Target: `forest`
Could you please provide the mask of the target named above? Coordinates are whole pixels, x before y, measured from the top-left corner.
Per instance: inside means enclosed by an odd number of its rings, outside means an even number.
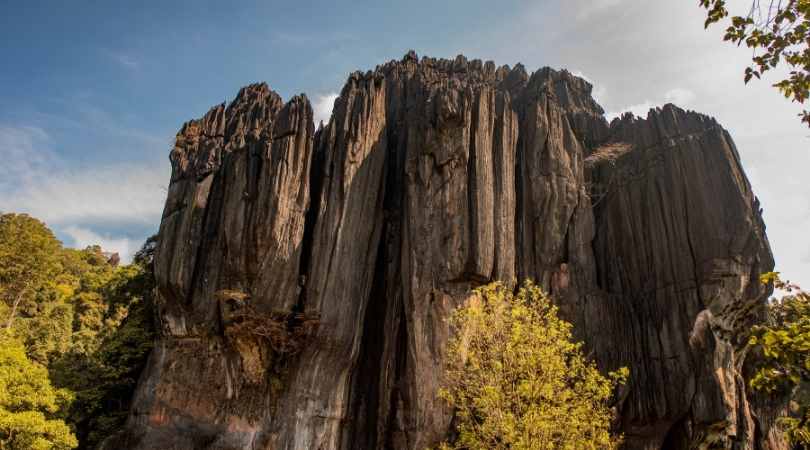
[[[149,239],[128,266],[119,264],[118,255],[105,253],[98,245],[79,250],[65,247],[45,224],[25,214],[3,214],[0,219],[0,315],[3,319],[0,349],[0,449],[46,449],[95,448],[101,440],[119,428],[126,418],[133,390],[154,341],[153,276],[151,266],[155,239]]]

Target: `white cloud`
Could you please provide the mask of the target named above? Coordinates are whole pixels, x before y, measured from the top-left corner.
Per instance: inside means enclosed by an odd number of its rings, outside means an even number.
[[[148,224],[158,222],[166,194],[165,186],[169,178],[169,165],[156,166],[122,164],[99,167],[95,166],[71,169],[53,167],[46,171],[20,174],[24,178],[36,180],[24,183],[7,196],[0,198],[0,210],[26,212],[51,224],[63,224],[73,222],[131,222]]]
[[[579,21],[585,21],[618,7],[624,0],[589,0],[585,2],[580,1],[574,2],[581,5],[577,10],[576,19]]]
[[[103,52],[106,56],[119,65],[126,69],[132,70],[136,70],[140,67],[140,63],[135,57],[130,54],[121,51],[103,50]]]
[[[0,125],[0,168],[0,193],[21,181],[26,182],[34,181],[30,178],[45,165],[45,161],[54,156],[48,151],[44,150],[44,146],[51,140],[48,134],[40,128],[31,126],[13,127]]]
[[[51,147],[52,142],[47,132],[38,127],[1,125],[0,133],[0,211],[27,213],[43,221],[58,234],[64,234],[72,238],[74,242],[65,244],[83,247],[91,243],[99,243],[106,251],[118,251],[124,261],[128,261],[143,236],[133,239],[124,235],[125,228],[152,229],[159,223],[171,167],[165,159],[151,163],[136,163],[99,165],[71,166],[57,156]],[[92,228],[102,228],[106,225],[122,227],[122,234],[115,236],[99,233]]]
[[[322,120],[325,125],[329,121],[335,101],[338,98],[339,94],[332,92],[327,94],[316,96],[313,106],[314,120],[316,128]]]
[[[695,98],[695,94],[691,90],[680,88],[674,88],[664,93],[660,101],[656,102],[647,100],[641,103],[626,106],[615,111],[606,112],[606,119],[610,121],[626,112],[630,112],[637,117],[646,117],[650,109],[662,106],[667,103],[672,103],[682,108],[688,108],[692,103]]]
[[[606,88],[604,84],[597,83],[591,78],[581,71],[579,70],[573,70],[571,73],[575,76],[583,79],[592,85],[593,89],[591,94],[593,98],[597,103],[602,104],[607,97],[607,92]]]
[[[593,85],[594,81],[580,70],[573,70],[571,71],[572,75],[573,75],[583,79]]]
[[[154,163],[70,166],[51,150],[51,141],[47,133],[40,128],[25,126],[0,126],[0,194],[0,210],[26,212],[52,224],[63,224],[73,221],[92,222],[96,221],[153,223],[160,216],[170,169],[168,162],[163,159]]]
[[[668,103],[672,103],[680,107],[685,107],[691,104],[695,98],[695,93],[687,89],[680,88],[676,88],[669,91],[664,94],[664,100]]]
[[[108,235],[100,235],[88,229],[75,226],[68,226],[63,231],[73,239],[72,247],[83,248],[93,245],[98,245],[105,251],[119,254],[122,264],[129,264],[142,242],[124,237],[119,238]]]
[[[656,106],[653,102],[649,101],[644,102],[640,103],[623,107],[616,111],[610,111],[605,114],[606,119],[610,122],[615,118],[620,116],[627,112],[631,112],[635,116],[643,118],[647,116],[648,111]]]
[[[768,235],[776,262],[776,270],[780,271],[784,278],[797,282],[807,289],[810,270],[810,222],[810,187],[801,171],[810,166],[810,139],[801,136],[797,146],[791,136],[744,136],[736,140],[750,181],[755,193],[761,201]],[[793,120],[792,116],[783,120]]]

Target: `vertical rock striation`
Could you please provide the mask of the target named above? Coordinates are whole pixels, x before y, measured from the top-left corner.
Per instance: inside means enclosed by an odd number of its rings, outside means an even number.
[[[714,442],[726,449],[785,448],[771,426],[777,405],[751,396],[742,380],[744,330],[761,318],[767,290],[758,283],[758,274],[774,267],[759,209],[729,134],[711,118],[668,105],[641,119],[628,115],[607,124],[587,82],[568,73],[545,68],[529,75],[521,65],[497,67],[491,62],[421,58],[412,53],[369,72],[350,74],[327,125],[314,132],[311,106],[302,94],[285,103],[264,84],[246,86],[229,106],[221,105],[182,127],[171,155],[173,172],[155,256],[162,335],[140,383],[127,429],[107,442],[107,448],[160,449],[425,449],[446,438],[453,414],[437,397],[448,334],[447,316],[479,285],[498,279],[513,287],[522,279],[533,278],[549,290],[602,369],[631,368],[630,383],[618,394],[617,425],[630,449],[687,449]],[[259,319],[272,320],[272,333],[238,333]],[[279,351],[279,336],[292,340],[291,351]],[[316,324],[303,333],[303,323]]]

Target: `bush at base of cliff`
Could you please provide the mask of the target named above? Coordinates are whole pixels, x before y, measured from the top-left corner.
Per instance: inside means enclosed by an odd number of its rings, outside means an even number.
[[[0,448],[10,450],[52,450],[72,449],[77,447],[78,443],[70,428],[60,417],[72,399],[71,393],[63,389],[55,389],[49,381],[47,369],[32,361],[27,356],[23,344],[7,330],[1,330],[0,335]]]
[[[442,448],[487,449],[614,449],[620,440],[609,433],[612,416],[609,403],[616,385],[625,381],[628,371],[623,368],[604,377],[582,354],[581,343],[573,342],[570,324],[557,317],[557,309],[537,286],[527,282],[516,295],[497,282],[477,289],[468,304],[456,310],[450,320],[455,333],[448,350],[445,388],[439,393],[456,411],[455,425],[457,434],[453,443],[443,444]]]
[[[781,280],[777,272],[762,274],[762,283],[773,283],[775,287],[787,293],[781,299],[772,301],[769,305],[769,324],[754,327],[748,344],[760,353],[757,370],[750,382],[752,388],[770,393],[775,392],[791,392],[790,414],[779,421],[785,430],[788,440],[798,448],[810,449],[810,293],[803,291],[796,285]]]

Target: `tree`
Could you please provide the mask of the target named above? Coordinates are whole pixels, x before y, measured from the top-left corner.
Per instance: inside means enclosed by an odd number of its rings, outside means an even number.
[[[56,444],[37,447],[40,435],[25,437],[17,428],[52,430],[56,437],[62,430],[57,425],[67,423],[74,429],[81,448],[92,448],[123,425],[139,374],[153,345],[155,329],[153,321],[153,293],[155,285],[152,267],[156,238],[152,236],[136,255],[133,264],[117,267],[98,245],[77,249],[64,248],[44,224],[24,214],[0,214],[0,332],[15,336],[15,358],[5,360],[10,370],[29,375],[44,393],[48,388],[59,394],[59,398],[75,397],[71,404],[59,407],[59,417],[52,411],[41,412],[22,411],[15,415],[0,413],[0,433],[5,425],[14,426],[14,443],[3,441],[0,434],[0,450],[23,448],[64,448]],[[8,401],[24,401],[19,391],[8,391]],[[53,404],[47,395],[42,400],[51,410]]]
[[[69,427],[59,416],[73,398],[70,392],[63,389],[56,389],[50,384],[47,369],[29,360],[21,342],[12,336],[8,330],[1,330],[0,335],[0,450],[57,450],[74,448],[79,444]]]
[[[785,97],[802,104],[810,97],[810,0],[771,0],[764,5],[758,0],[753,0],[747,16],[731,16],[731,25],[727,27],[724,39],[740,45],[744,44],[753,50],[752,64],[745,69],[744,80],[747,84],[753,77],[760,78],[762,74],[777,67],[784,62],[790,69],[788,77],[773,84]],[[708,11],[705,27],[718,22],[729,16],[725,0],[700,0],[700,5]],[[810,126],[810,109],[800,113],[801,120]]]
[[[455,422],[457,437],[452,444],[444,444],[444,448],[485,449],[613,449],[619,440],[609,434],[612,415],[609,404],[615,387],[626,379],[628,371],[623,368],[604,377],[582,354],[582,344],[572,341],[571,325],[557,317],[557,309],[537,286],[528,281],[515,295],[501,284],[495,283],[477,289],[468,303],[454,312],[449,321],[456,337],[451,339],[448,349],[445,386],[439,393],[456,411]]]
[[[86,353],[91,353],[96,350],[104,336],[116,327],[120,320],[115,307],[111,307],[110,303],[111,285],[121,279],[125,279],[132,270],[128,266],[116,267],[109,262],[107,257],[99,246],[89,246],[82,250],[64,249],[64,264],[66,276],[73,280],[73,289],[71,295],[66,300],[74,309],[73,324],[73,338],[71,350]]]
[[[11,328],[21,303],[28,296],[32,296],[45,285],[51,283],[60,270],[59,258],[61,244],[43,223],[25,214],[2,214],[0,218],[0,295],[6,305],[10,308],[5,319],[5,329]]]
[[[154,344],[155,327],[153,320],[153,294],[155,287],[153,268],[153,254],[156,240],[153,235],[136,255],[132,264],[116,268],[110,277],[105,275],[103,283],[96,290],[105,307],[103,315],[89,322],[102,325],[97,333],[85,334],[88,330],[87,323],[77,328],[77,340],[71,349],[54,362],[52,369],[54,382],[75,392],[76,399],[67,417],[70,423],[76,425],[76,433],[83,448],[96,448],[100,442],[121,428],[127,416],[139,375]]]
[[[810,448],[810,293],[804,292],[796,285],[782,281],[776,271],[761,275],[763,283],[771,283],[788,294],[777,300],[773,300],[769,305],[769,324],[754,327],[748,343],[760,356],[755,373],[749,382],[752,388],[770,393],[779,392],[790,392],[792,396],[791,414],[780,421],[789,440],[796,445]]]

